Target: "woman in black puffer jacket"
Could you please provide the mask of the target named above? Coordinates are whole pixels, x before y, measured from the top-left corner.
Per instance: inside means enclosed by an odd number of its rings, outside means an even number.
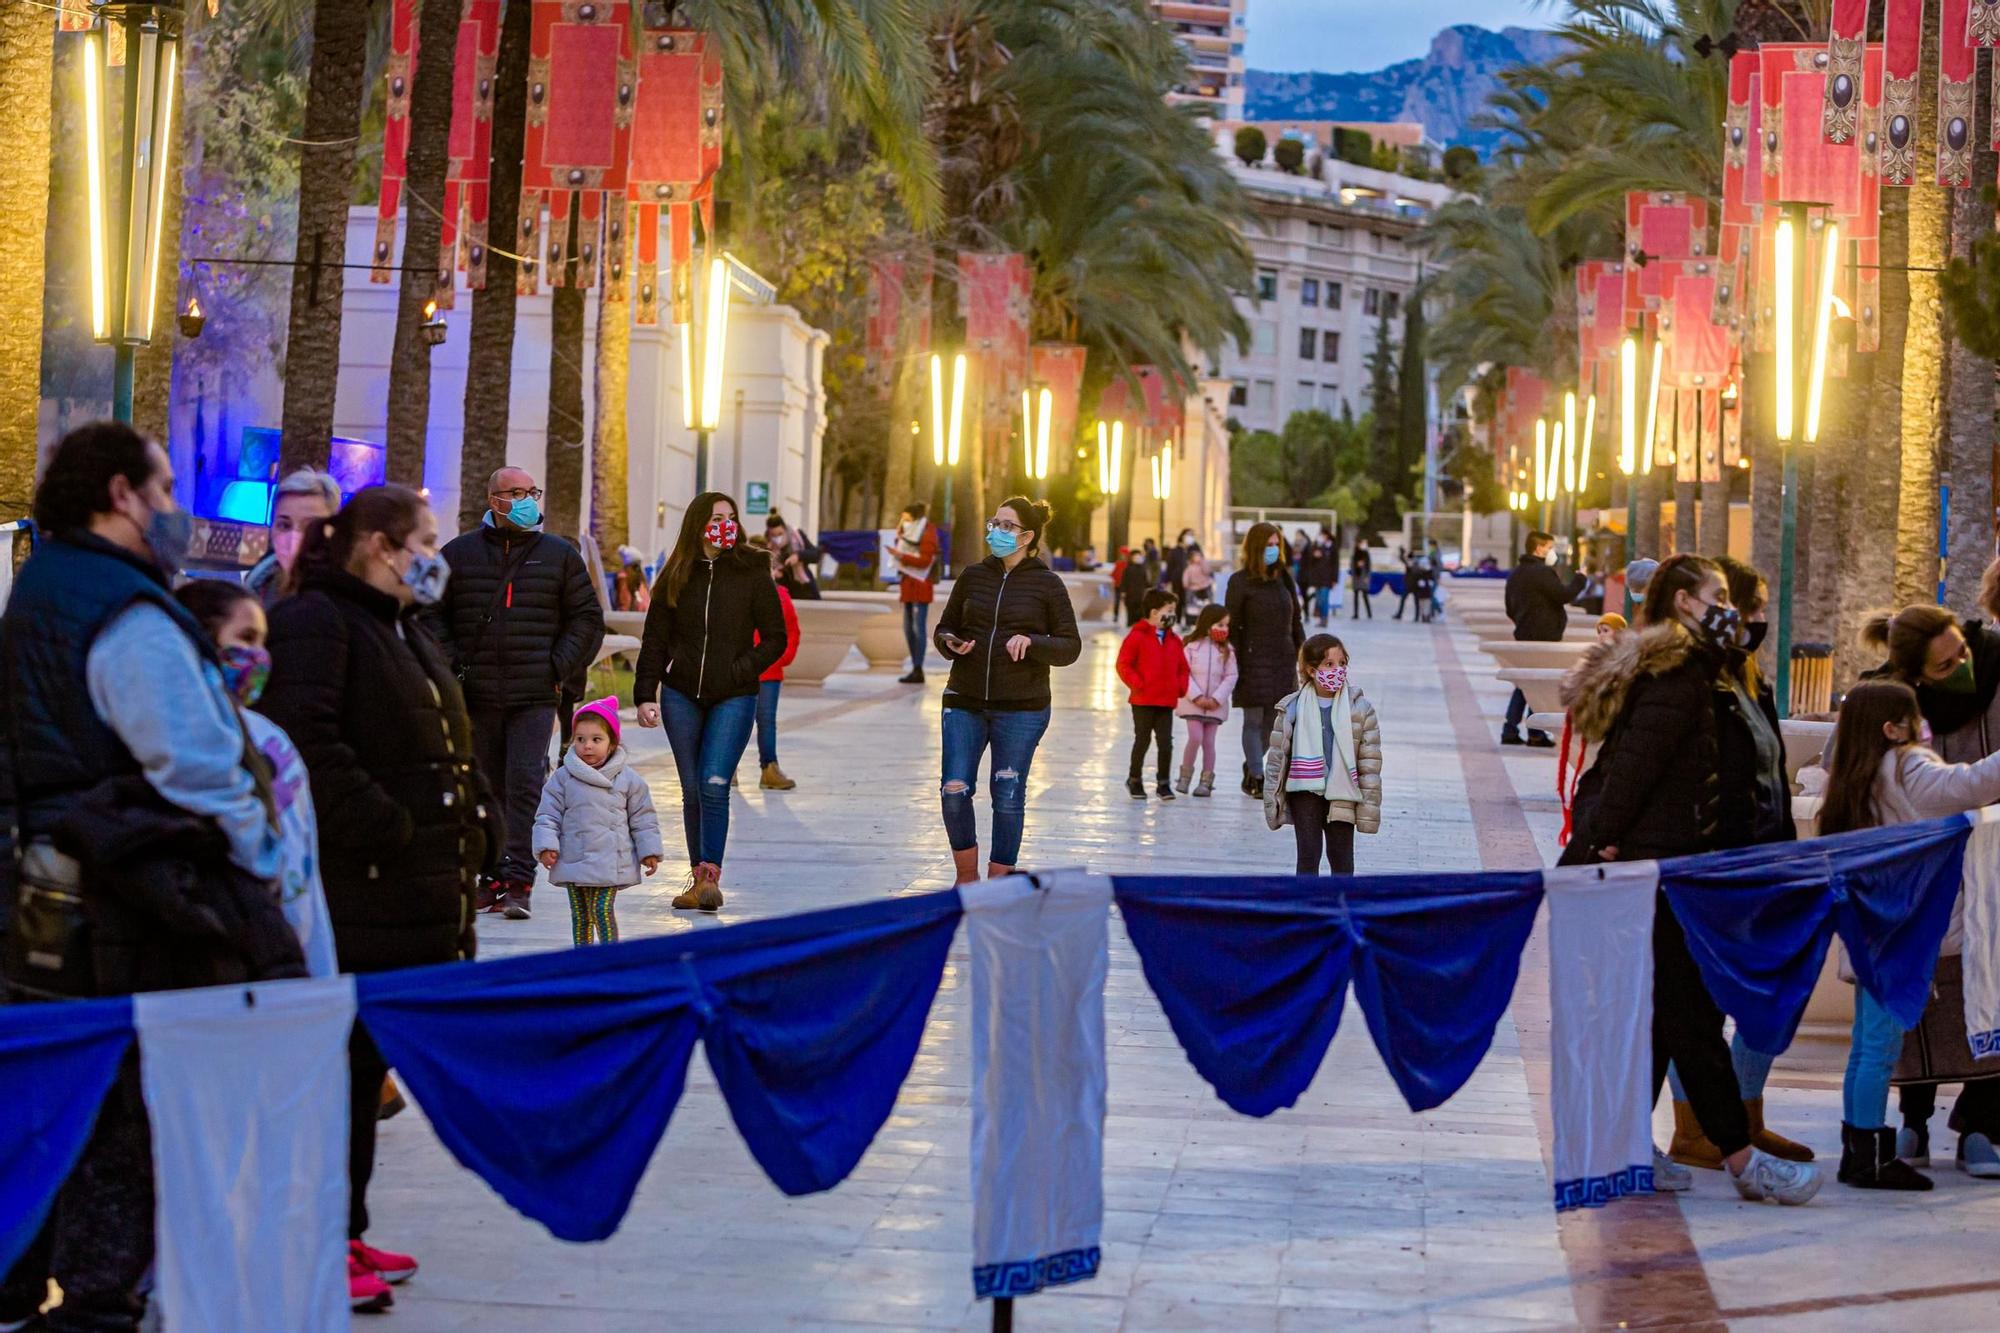
[[[340,967],[345,972],[376,972],[473,957],[472,902],[477,875],[489,869],[503,841],[493,806],[474,763],[470,722],[459,687],[438,643],[413,613],[438,599],[448,570],[437,553],[437,522],[423,498],[401,486],[373,486],[358,492],[334,518],[309,530],[300,555],[301,590],[270,611],[271,678],[259,709],[289,735],[306,764],[319,825],[321,870]],[[386,1066],[367,1030],[357,1024],[351,1044],[350,1237],[357,1245],[367,1225],[366,1192],[374,1156],[374,1129]]]
[[[1240,550],[1237,569],[1229,581],[1225,598],[1230,622],[1229,641],[1239,660],[1239,676],[1231,701],[1243,712],[1243,792],[1262,800],[1264,760],[1277,703],[1298,690],[1297,660],[1305,638],[1298,594],[1286,566],[1286,549],[1281,530],[1274,524],[1261,522],[1251,525]]]
[[[722,906],[721,867],[728,833],[730,785],[753,728],[760,675],[784,656],[788,637],[767,554],[742,545],[736,504],[723,493],[698,494],[685,512],[677,543],[653,589],[635,674],[634,695],[641,727],[665,725],[679,776],[685,837],[691,869],[688,885],[672,902],[674,909],[716,911]]]
[[[1074,663],[1082,645],[1066,585],[1039,558],[1040,538],[1052,516],[1048,504],[1014,496],[1001,504],[987,525],[986,540],[992,553],[957,577],[933,638],[952,665],[943,701],[941,802],[958,884],[979,879],[977,826],[972,803],[982,754],[991,746],[992,850],[987,877],[1009,874],[1017,863],[1025,820],[1025,791],[1030,764],[1051,716],[1049,669]]]

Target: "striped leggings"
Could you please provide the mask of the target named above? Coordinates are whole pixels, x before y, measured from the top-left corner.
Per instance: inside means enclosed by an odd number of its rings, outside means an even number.
[[[615,887],[595,886],[567,886],[571,914],[573,944],[580,945],[615,942],[620,938],[614,912]]]

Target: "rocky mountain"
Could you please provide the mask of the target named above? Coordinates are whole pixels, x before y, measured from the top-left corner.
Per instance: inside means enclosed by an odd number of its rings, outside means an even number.
[[[1498,143],[1499,135],[1469,126],[1498,84],[1498,73],[1512,66],[1548,60],[1561,52],[1560,38],[1547,31],[1508,27],[1497,32],[1469,24],[1452,26],[1436,34],[1426,55],[1371,72],[1328,73],[1249,70],[1246,76],[1246,116],[1250,119],[1328,119],[1370,121],[1422,121],[1431,137],[1443,144],[1465,143],[1486,154]]]

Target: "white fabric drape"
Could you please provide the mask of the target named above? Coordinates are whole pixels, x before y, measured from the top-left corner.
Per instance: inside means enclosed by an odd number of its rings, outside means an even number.
[[[1657,862],[1554,868],[1544,874],[1550,916],[1551,1097],[1556,1209],[1600,1206],[1625,1195],[1652,1191],[1651,1087],[1652,931],[1658,876]]]
[[[209,1333],[335,1333],[349,1328],[346,1252],[348,1213],[348,1042],[357,1006],[352,976],[140,995],[133,997],[144,1095],[151,1124],[156,1185],[156,1292],[165,1328]]]
[[[1972,1055],[1976,1058],[2000,1057],[2000,807],[1989,807],[1972,813],[1976,823],[1967,841],[1963,860],[1961,898],[1963,916],[1962,951],[1964,1017]]]
[[[1017,1296],[1096,1275],[1103,1208],[1102,1165],[1106,1093],[1104,1014],[1110,879],[1079,871],[961,885],[971,962],[973,1273],[976,1296]]]

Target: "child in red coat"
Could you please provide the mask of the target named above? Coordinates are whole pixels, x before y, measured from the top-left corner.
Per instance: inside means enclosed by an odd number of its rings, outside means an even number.
[[[1141,772],[1150,742],[1157,741],[1158,752],[1156,793],[1162,801],[1176,799],[1170,782],[1174,709],[1190,684],[1190,673],[1181,639],[1169,629],[1174,617],[1177,599],[1164,589],[1147,592],[1140,605],[1141,616],[1122,643],[1117,660],[1118,675],[1128,687],[1135,730],[1127,786],[1128,793],[1135,799],[1145,800],[1146,792]]]
[[[759,752],[760,788],[765,790],[790,791],[798,785],[779,768],[777,753],[778,707],[786,666],[796,657],[800,642],[800,629],[794,602],[781,577],[782,567],[774,560],[771,567],[780,603],[787,639],[786,651],[771,667],[761,674],[755,714],[755,727]]]

